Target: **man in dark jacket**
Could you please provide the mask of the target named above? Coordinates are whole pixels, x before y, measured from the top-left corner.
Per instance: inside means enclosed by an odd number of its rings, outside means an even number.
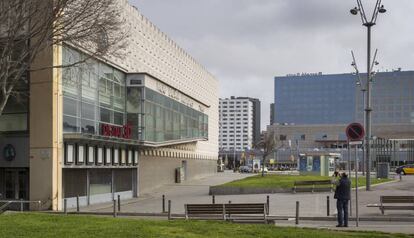
[[[350,199],[351,183],[352,182],[348,179],[348,175],[346,173],[342,173],[339,181],[336,187],[334,198],[338,199],[337,200],[337,213],[338,223],[337,227],[348,227],[348,203]]]

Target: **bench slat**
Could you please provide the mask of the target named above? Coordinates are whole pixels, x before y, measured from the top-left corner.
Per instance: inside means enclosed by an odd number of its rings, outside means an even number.
[[[412,206],[382,206],[382,209],[389,210],[414,210],[414,205]]]
[[[226,219],[227,218],[222,216],[232,217],[234,220],[234,215],[247,215],[251,219],[258,219],[266,221],[266,203],[230,203],[228,204],[186,204],[185,206],[186,214],[186,218],[195,218],[206,217],[213,218]],[[259,216],[251,216],[253,215],[261,215]]]
[[[320,185],[331,184],[333,183],[332,180],[315,180],[313,181],[294,181],[294,185]]]

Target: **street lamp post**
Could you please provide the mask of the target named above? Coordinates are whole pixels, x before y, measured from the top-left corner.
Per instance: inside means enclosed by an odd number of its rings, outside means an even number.
[[[370,176],[371,160],[370,154],[371,154],[370,142],[371,136],[371,110],[372,112],[371,103],[371,75],[372,71],[371,64],[371,29],[376,23],[378,13],[383,13],[387,12],[383,5],[381,5],[381,0],[377,0],[373,14],[370,21],[367,19],[361,0],[357,0],[357,4],[358,6],[350,10],[351,15],[358,15],[359,12],[363,25],[363,26],[367,27],[367,73],[366,84],[365,117],[366,123],[365,127],[366,135],[365,140],[365,144],[366,180],[366,190],[369,191],[371,187],[371,180]]]

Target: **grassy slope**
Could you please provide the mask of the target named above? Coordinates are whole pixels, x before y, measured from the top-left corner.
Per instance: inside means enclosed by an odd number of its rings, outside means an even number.
[[[290,228],[276,227],[269,225],[247,225],[235,224],[224,222],[190,221],[159,221],[128,219],[120,218],[116,219],[112,218],[93,217],[83,216],[70,216],[39,214],[11,214],[0,216],[0,237],[21,237],[40,238],[56,237],[63,238],[68,237],[73,238],[92,237],[90,238],[120,237],[124,238],[133,237],[167,237],[172,238],[176,237],[191,238],[213,237],[220,238],[238,237],[243,238],[251,238],[283,237],[326,238],[339,237],[343,238],[354,237],[380,237],[410,237],[405,235],[401,235],[367,232],[348,232],[310,229]]]
[[[323,180],[330,179],[333,177],[315,176],[307,176],[281,175],[269,174],[262,177],[260,175],[246,178],[239,180],[234,181],[220,185],[218,186],[237,187],[246,187],[267,188],[292,188],[294,181],[311,180]],[[380,179],[372,178],[372,184],[375,184],[390,181],[393,179]],[[359,177],[358,182],[358,186],[365,186],[365,177]],[[355,178],[352,178],[352,186],[355,187]]]

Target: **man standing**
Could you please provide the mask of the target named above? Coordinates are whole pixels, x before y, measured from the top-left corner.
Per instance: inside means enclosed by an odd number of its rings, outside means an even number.
[[[341,174],[341,177],[336,187],[334,198],[337,199],[337,215],[338,223],[337,227],[348,227],[348,203],[350,199],[350,196],[351,182],[348,178],[348,176],[345,172]]]

